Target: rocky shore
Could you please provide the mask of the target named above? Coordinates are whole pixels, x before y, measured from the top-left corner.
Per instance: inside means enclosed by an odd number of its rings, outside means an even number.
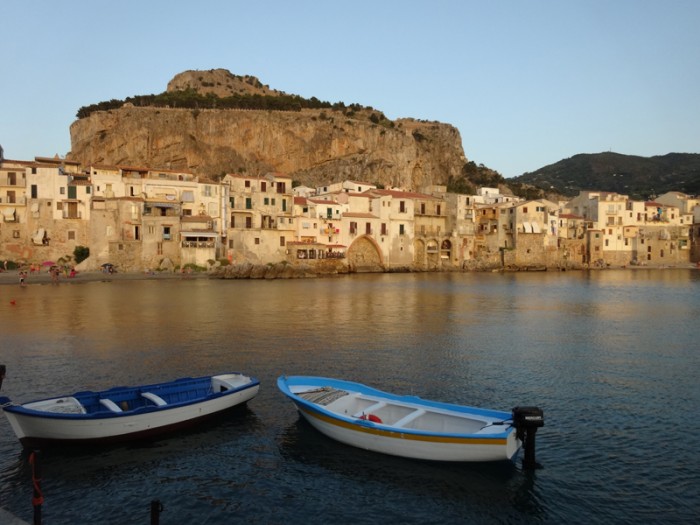
[[[72,278],[61,273],[56,282],[46,270],[27,274],[24,281],[25,286],[37,284],[76,284],[88,282],[100,282],[150,280],[225,279],[261,279],[265,280],[314,278],[365,272],[350,272],[347,268],[325,269],[321,270],[304,265],[292,266],[284,263],[263,265],[245,263],[216,268],[206,272],[181,273],[176,271],[166,271],[122,273],[107,273],[100,271],[90,271],[80,272]],[[481,272],[505,272],[566,271],[561,269],[538,267],[470,268],[461,270],[453,269],[448,271]],[[700,269],[697,265],[670,265],[666,266],[640,266],[581,269],[569,269],[573,271],[599,271],[609,269],[684,269]],[[20,270],[0,271],[0,285],[9,285],[20,286]],[[388,271],[384,273],[411,273],[417,270],[405,268],[400,270]]]

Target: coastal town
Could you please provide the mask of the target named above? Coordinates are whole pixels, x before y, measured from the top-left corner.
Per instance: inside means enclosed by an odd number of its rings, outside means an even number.
[[[313,188],[297,184],[289,175],[278,173],[228,173],[215,181],[187,171],[145,166],[84,165],[58,156],[19,160],[5,159],[0,147],[0,259],[6,266],[41,268],[47,261],[83,272],[111,268],[127,273],[196,270],[213,271],[243,265],[298,267],[312,273],[478,270],[553,270],[645,266],[690,266],[700,261],[697,238],[700,231],[700,199],[672,191],[649,201],[635,201],[624,195],[600,191],[583,191],[569,201],[526,200],[500,192],[498,188],[480,187],[474,195],[448,193],[443,185],[420,188],[384,188],[368,182],[345,180]],[[75,261],[76,248],[90,254],[81,261]]]

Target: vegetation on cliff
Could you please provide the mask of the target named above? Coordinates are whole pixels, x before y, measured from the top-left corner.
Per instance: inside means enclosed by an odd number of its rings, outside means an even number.
[[[469,194],[475,194],[478,187],[489,187],[498,188],[502,191],[509,190],[512,194],[525,199],[558,198],[558,196],[529,184],[506,179],[498,172],[487,167],[482,164],[477,165],[474,161],[468,161],[463,167],[460,176],[456,177],[450,176],[446,182],[447,191],[452,193]]]
[[[76,114],[78,119],[88,118],[93,112],[111,110],[120,108],[126,104],[141,107],[165,107],[187,109],[239,109],[285,111],[300,111],[304,109],[330,110],[341,111],[347,116],[351,117],[364,110],[368,112],[368,117],[374,124],[387,119],[382,113],[371,108],[355,104],[346,105],[342,102],[332,103],[320,100],[315,97],[307,99],[298,95],[278,94],[273,95],[237,93],[226,97],[219,97],[211,93],[202,94],[192,87],[184,90],[174,91],[168,91],[155,95],[140,95],[128,97],[124,100],[113,99],[81,107]]]

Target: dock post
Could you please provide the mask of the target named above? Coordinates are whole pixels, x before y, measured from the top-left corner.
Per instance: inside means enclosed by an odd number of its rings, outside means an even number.
[[[32,470],[33,494],[32,502],[34,510],[33,519],[33,525],[41,525],[42,521],[42,506],[44,499],[41,490],[40,452],[36,450],[29,455],[29,460]]]
[[[4,379],[6,375],[6,365],[0,365],[0,389],[2,388],[2,384]]]
[[[151,525],[159,525],[159,519],[160,513],[164,510],[162,503],[158,500],[152,500],[150,506],[150,516],[151,522],[150,520]]]

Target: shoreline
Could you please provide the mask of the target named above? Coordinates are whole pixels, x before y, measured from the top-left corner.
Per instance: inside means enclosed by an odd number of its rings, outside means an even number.
[[[20,285],[20,281],[19,270],[7,270],[0,273],[0,285],[29,286],[39,284],[78,284],[88,282],[101,282],[147,280],[165,280],[180,279],[185,280],[203,278],[209,278],[209,272],[197,272],[189,274],[184,274],[166,271],[146,273],[147,272],[121,273],[105,273],[101,271],[89,271],[79,272],[73,277],[68,277],[61,272],[56,283],[46,271],[42,271],[38,273],[27,273],[24,285]]]
[[[0,286],[7,285],[24,287],[39,284],[77,284],[89,282],[137,281],[154,280],[186,280],[207,278],[208,279],[223,279],[221,277],[209,272],[197,272],[186,274],[166,271],[154,272],[105,273],[101,271],[89,271],[79,272],[73,277],[67,277],[64,273],[59,274],[58,282],[52,281],[50,274],[46,271],[26,275],[24,285],[20,285],[19,270],[8,270],[0,272]],[[533,270],[525,268],[517,269],[468,270],[463,273],[491,273],[495,272],[510,273],[527,273],[555,271],[553,272],[624,270],[663,270],[686,269],[691,270],[700,269],[700,266],[690,264],[681,266],[667,265],[643,266],[612,267],[606,268],[583,268],[563,270],[559,269],[543,269]],[[242,279],[258,279],[259,277],[249,277]],[[318,274],[313,277],[322,276]],[[286,277],[276,277],[282,279]],[[223,278],[225,280],[232,278]]]

